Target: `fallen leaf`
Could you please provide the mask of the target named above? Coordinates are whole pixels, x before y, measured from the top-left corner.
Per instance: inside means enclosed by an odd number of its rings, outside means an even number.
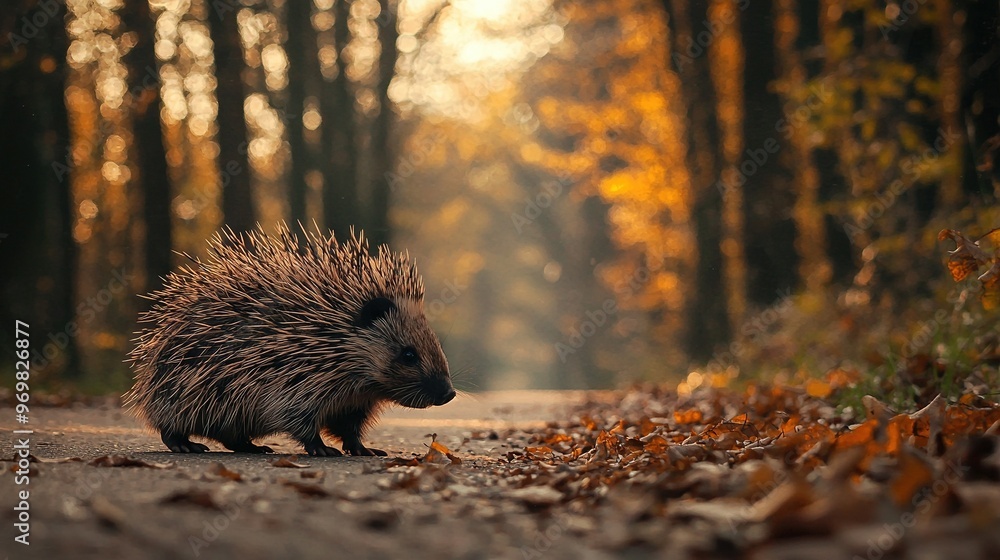
[[[897,471],[889,485],[889,491],[897,506],[901,508],[906,508],[912,505],[914,496],[921,490],[931,484],[934,479],[933,467],[911,450],[905,450],[899,454]]]
[[[177,491],[163,498],[159,503],[168,504],[186,504],[195,505],[207,509],[220,510],[222,509],[215,499],[211,492],[203,489],[190,489]]]
[[[211,465],[208,472],[212,475],[238,482],[242,482],[243,478],[241,474],[230,470],[221,462],[216,462]]]
[[[330,495],[330,493],[318,484],[313,484],[292,480],[283,479],[279,482],[285,486],[291,487],[303,496],[312,497],[326,497]]]
[[[298,457],[295,455],[288,457],[282,457],[270,462],[270,466],[278,468],[308,468],[309,465],[304,464],[295,462]]]
[[[553,488],[546,486],[532,486],[530,487],[518,488],[507,493],[507,496],[515,500],[534,506],[549,506],[560,502],[563,498],[563,494]]]
[[[84,462],[84,460],[80,457],[47,458],[38,457],[33,455],[29,455],[29,460],[34,462],[43,463],[50,463],[57,464],[77,462]]]
[[[90,466],[101,467],[135,467],[159,469],[166,469],[174,467],[175,463],[160,463],[141,460],[128,457],[121,455],[109,455],[100,457],[94,459],[88,463]]]
[[[90,508],[93,513],[100,523],[110,528],[120,529],[125,523],[127,516],[123,510],[102,496],[95,496],[90,502]]]

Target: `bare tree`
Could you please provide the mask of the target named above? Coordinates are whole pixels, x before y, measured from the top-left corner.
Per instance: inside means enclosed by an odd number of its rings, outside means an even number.
[[[219,166],[223,192],[223,211],[226,224],[236,231],[247,231],[254,228],[256,220],[252,196],[246,123],[244,108],[245,93],[242,75],[244,67],[243,51],[237,18],[240,3],[231,0],[211,2],[208,11],[211,38],[214,44],[214,56],[217,84],[218,119]]]
[[[135,141],[133,147],[138,177],[134,180],[141,190],[142,218],[140,227],[144,230],[145,285],[141,291],[151,291],[161,288],[161,278],[169,274],[172,258],[171,189],[160,116],[161,110],[159,71],[154,49],[155,23],[146,0],[140,0],[126,5],[122,13],[124,27],[137,35],[137,42],[126,58],[129,74],[129,90],[132,97],[132,116]]]

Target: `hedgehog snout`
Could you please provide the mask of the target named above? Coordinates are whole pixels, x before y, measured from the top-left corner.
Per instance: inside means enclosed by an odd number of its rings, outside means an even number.
[[[431,400],[433,405],[438,406],[443,405],[449,402],[456,396],[456,392],[450,380],[447,376],[425,378],[421,383],[421,389]]]

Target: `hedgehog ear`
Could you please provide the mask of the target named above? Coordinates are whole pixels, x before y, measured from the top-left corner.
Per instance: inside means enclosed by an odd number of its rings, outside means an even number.
[[[389,299],[382,297],[378,297],[366,302],[354,320],[353,325],[360,328],[368,328],[376,321],[385,317],[391,311],[396,309],[396,305]]]

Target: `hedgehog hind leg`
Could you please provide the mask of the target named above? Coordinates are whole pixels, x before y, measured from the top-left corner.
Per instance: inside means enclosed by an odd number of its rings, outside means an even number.
[[[209,451],[208,446],[200,443],[190,441],[189,436],[180,434],[163,431],[160,436],[163,442],[172,452],[179,453],[200,453]]]
[[[242,441],[234,440],[229,441],[223,440],[222,443],[228,449],[235,452],[252,453],[274,453],[273,449],[267,446],[259,446],[254,444],[248,439]]]

